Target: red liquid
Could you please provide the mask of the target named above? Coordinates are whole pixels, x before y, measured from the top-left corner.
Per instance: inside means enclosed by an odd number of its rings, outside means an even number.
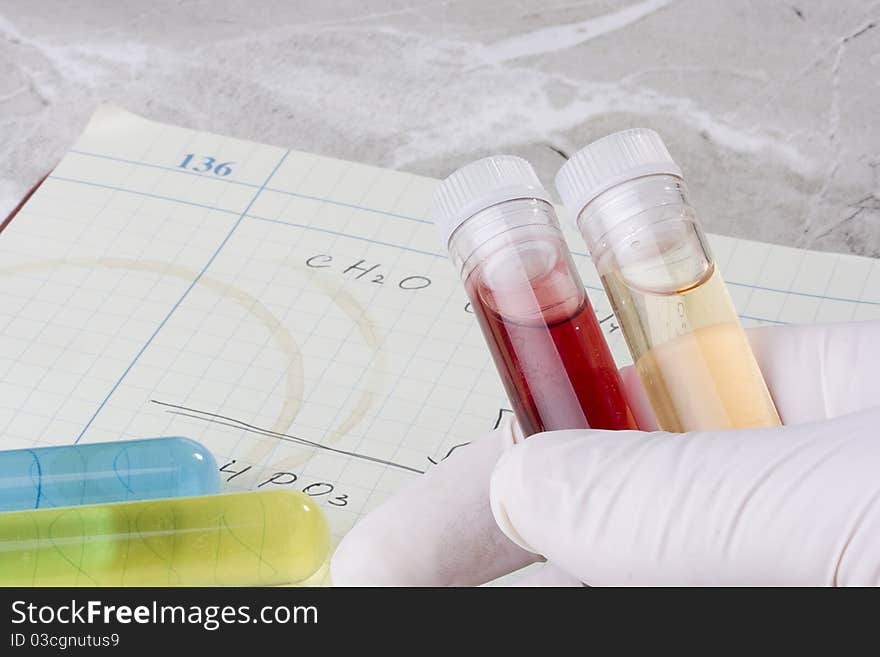
[[[590,428],[619,430],[638,428],[624,396],[621,379],[594,312],[580,284],[580,279],[568,257],[557,254],[557,261],[537,276],[527,273],[524,266],[519,272],[505,273],[506,279],[489,285],[485,267],[477,267],[467,279],[467,291],[518,421],[525,435],[552,430]]]

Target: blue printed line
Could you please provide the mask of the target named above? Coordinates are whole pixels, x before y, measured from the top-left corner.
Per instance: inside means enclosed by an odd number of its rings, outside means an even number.
[[[249,214],[243,214],[246,218],[295,227],[369,242],[393,248],[397,248],[421,254],[445,259],[447,255],[438,253],[425,251],[393,243],[370,239],[327,229]],[[80,180],[51,175],[51,179],[97,187],[114,191],[118,191],[168,201],[174,202],[230,214],[240,214],[235,211],[150,193]],[[245,213],[252,206],[253,200],[244,211]],[[264,191],[270,191],[266,187]]]
[[[179,167],[171,167],[117,157],[71,149],[69,152],[74,154],[141,166],[193,176],[216,181],[230,183],[257,189],[260,185],[236,180],[211,174],[211,175],[183,169]]]
[[[277,224],[324,233],[340,237],[352,239],[403,250],[427,256],[444,259],[447,258],[446,254],[426,251],[407,246],[391,243],[314,226],[263,217],[258,215],[248,214],[246,218]],[[746,315],[740,315],[741,318],[764,322],[768,322],[776,324],[788,324],[786,322]],[[603,287],[591,285],[584,283],[587,289],[600,292],[604,292]]]
[[[289,155],[289,149],[284,154],[266,179],[253,196],[247,206],[241,213],[229,231],[200,271],[141,348],[105,397],[73,443],[79,443],[98,415],[102,410],[128,374],[170,318],[207,271],[243,220],[258,197]]]
[[[375,244],[403,250],[423,255],[439,258],[446,259],[447,255],[434,252],[430,252],[402,245],[350,234],[323,228],[268,218],[256,215],[248,214],[248,218],[266,222],[284,225],[314,231],[325,233],[336,236],[358,240]]]
[[[772,288],[753,284],[749,284],[732,281],[726,281],[728,285],[738,286],[758,290],[792,295],[823,300],[830,300],[857,304],[874,305],[880,305],[880,302],[865,300],[859,300],[847,298],[822,295],[818,294]]]
[[[420,219],[412,216],[399,214],[387,211],[334,200],[316,196],[314,196],[272,188],[267,188],[266,191],[274,192],[314,201],[355,209],[372,213],[380,214],[424,224],[433,224],[431,220]]]
[[[190,171],[183,170],[178,167],[171,167],[111,156],[76,150],[69,151],[75,154],[153,168],[178,173],[185,174],[216,181],[225,182],[256,188],[258,185],[227,178]],[[273,192],[305,199],[389,216],[425,224],[431,224],[431,221],[411,216],[334,200],[322,197],[293,192],[276,188],[264,187],[264,191]],[[64,178],[51,176],[64,180]]]
[[[86,185],[115,191],[119,191],[157,199],[171,201],[183,204],[235,215],[239,214],[238,212],[213,206],[173,198],[156,194],[127,189],[108,185],[53,175],[49,175],[49,179]]]
[[[774,324],[785,325],[789,323],[784,321],[758,317],[754,316],[746,315],[739,315],[739,317],[743,319],[747,319],[762,322],[766,322]]]
[[[868,305],[880,305],[880,301],[862,300],[842,297],[830,296],[775,288],[727,280],[725,282],[729,285],[764,291],[818,299]],[[432,222],[410,216],[393,213],[382,210],[332,200],[316,196],[312,196],[266,187],[261,189],[306,199],[394,217],[419,223],[428,224]],[[83,184],[175,202],[237,215],[235,211],[159,195],[74,179],[51,175],[50,178],[63,181]],[[177,169],[124,160],[123,161],[146,166],[154,166],[172,171]],[[573,255],[589,259],[588,253],[577,251],[572,251]],[[80,154],[105,157],[93,154],[75,151]],[[265,218],[249,215],[253,218],[263,219]],[[403,248],[395,244],[389,246]],[[120,159],[107,156],[108,159]],[[277,223],[287,223],[281,221]]]
[[[859,300],[847,298],[830,296],[769,287],[758,285],[739,282],[731,280],[725,279],[725,283],[729,285],[764,291],[819,299],[822,300],[831,300],[858,304],[875,305],[880,305],[880,302],[865,300]],[[573,255],[590,258],[589,254],[585,252],[572,251]]]
[[[246,218],[277,224],[330,234],[335,236],[357,240],[407,251],[441,259],[447,259],[447,254],[426,251],[407,246],[341,232],[314,226],[263,217],[258,215],[248,214]],[[587,289],[600,292],[605,292],[602,287],[586,284],[584,284]]]

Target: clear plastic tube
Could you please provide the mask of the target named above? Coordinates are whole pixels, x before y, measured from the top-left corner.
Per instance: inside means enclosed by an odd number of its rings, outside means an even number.
[[[215,459],[207,449],[195,441],[180,437],[159,438],[47,447],[0,452],[0,511],[7,511],[141,500],[171,497],[205,495],[220,492],[220,479]]]
[[[537,184],[530,166],[520,159],[502,156],[472,163],[449,178],[468,192],[455,199],[468,210],[457,215],[448,236],[448,250],[464,281],[466,291],[518,421],[525,436],[548,430],[585,428],[618,429],[637,428],[625,397],[620,376],[561,232],[552,205],[540,195],[528,192]],[[483,166],[502,167],[512,164],[522,186],[516,190],[502,174],[488,181],[479,179]],[[472,176],[463,182],[455,178],[463,173]],[[475,174],[483,189],[473,182]]]
[[[301,493],[281,490],[0,513],[0,586],[235,586],[289,584],[305,580],[319,569],[329,553],[329,535],[325,518],[315,502]]]
[[[626,340],[661,429],[683,431],[772,426],[781,422],[724,283],[688,197],[684,182],[678,176],[658,174],[641,177],[618,184],[596,196],[581,212],[577,221],[587,243]]]

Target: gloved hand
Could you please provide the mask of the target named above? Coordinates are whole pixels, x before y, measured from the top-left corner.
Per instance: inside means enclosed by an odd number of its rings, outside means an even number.
[[[524,583],[622,585],[880,585],[880,321],[820,326],[791,326],[749,329],[749,339],[785,426],[776,428],[678,434],[655,432],[581,430],[539,434],[522,441],[511,424],[457,451],[409,488],[362,520],[342,542],[332,561],[332,577],[336,585],[469,585],[482,583],[544,557],[549,561]],[[641,426],[650,427],[653,419],[634,370],[623,370],[627,393]]]

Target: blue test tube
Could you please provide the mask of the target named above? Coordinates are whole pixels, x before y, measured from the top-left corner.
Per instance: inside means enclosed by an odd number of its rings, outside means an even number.
[[[0,511],[10,511],[155,499],[171,497],[208,495],[220,492],[220,481],[216,461],[210,452],[198,442],[182,437],[163,437],[136,440],[0,451]]]

